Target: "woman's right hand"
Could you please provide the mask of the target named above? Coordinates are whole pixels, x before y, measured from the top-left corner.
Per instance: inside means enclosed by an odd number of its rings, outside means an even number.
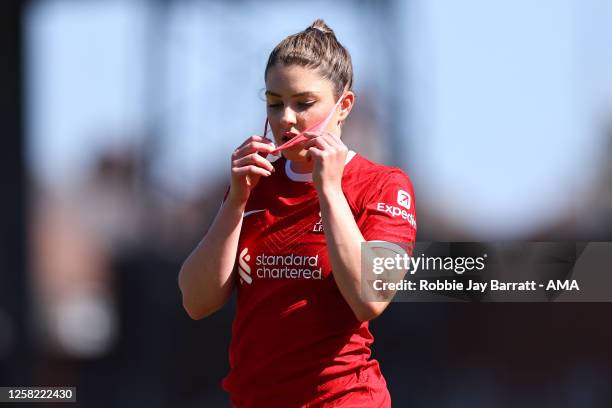
[[[269,153],[275,149],[275,147],[271,140],[258,136],[254,135],[245,140],[233,153],[231,157],[231,184],[228,198],[240,204],[246,203],[252,190],[258,182],[261,176],[269,177],[274,170],[272,164],[264,158]]]

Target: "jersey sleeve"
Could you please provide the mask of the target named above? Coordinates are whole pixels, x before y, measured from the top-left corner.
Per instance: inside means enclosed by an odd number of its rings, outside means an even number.
[[[388,174],[383,174],[378,177],[379,181],[373,191],[366,199],[364,204],[365,208],[361,218],[360,229],[365,241],[385,241],[389,242],[411,244],[415,243],[417,226],[416,219],[416,209],[412,184],[407,175],[398,169],[394,169]]]

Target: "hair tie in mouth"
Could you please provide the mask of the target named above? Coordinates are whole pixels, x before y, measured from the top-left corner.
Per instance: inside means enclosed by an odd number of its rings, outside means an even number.
[[[281,151],[291,147],[307,139],[304,133],[309,132],[315,132],[320,131],[325,128],[331,119],[336,109],[339,105],[343,98],[345,94],[344,92],[325,118],[320,122],[303,131],[299,134],[286,142],[277,147],[274,151],[270,152],[270,154],[274,155]]]

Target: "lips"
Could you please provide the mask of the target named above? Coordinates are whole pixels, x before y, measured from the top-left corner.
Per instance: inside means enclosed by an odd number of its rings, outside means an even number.
[[[297,132],[287,131],[282,133],[282,143],[285,143],[297,136],[298,134]]]

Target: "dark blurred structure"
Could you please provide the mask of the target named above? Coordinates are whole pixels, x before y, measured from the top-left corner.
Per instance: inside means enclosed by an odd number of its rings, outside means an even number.
[[[23,72],[23,44],[21,18],[24,10],[21,2],[3,2],[0,8],[0,54],[3,68],[0,72],[0,124],[2,139],[0,153],[0,184],[2,188],[2,199],[0,203],[0,379],[2,383],[26,384],[31,381],[31,366],[33,359],[28,321],[29,314],[27,265],[26,264],[26,178],[24,157]]]
[[[5,67],[0,76],[0,120],[3,138],[0,165],[3,192],[0,213],[0,385],[57,385],[78,387],[79,405],[89,407],[197,407],[229,406],[219,382],[228,371],[228,351],[234,302],[204,321],[192,322],[183,310],[176,278],[182,261],[204,233],[216,211],[226,185],[221,182],[203,189],[199,197],[177,205],[168,205],[144,172],[148,166],[138,150],[102,152],[83,184],[72,186],[58,197],[27,178],[24,162],[24,100],[22,18],[27,2],[8,1],[2,4],[0,50]],[[510,407],[603,407],[612,404],[609,385],[612,380],[612,330],[608,325],[611,304],[432,304],[396,303],[371,325],[375,336],[374,357],[380,360],[395,406]],[[428,213],[429,225],[422,230],[439,230],[458,239],[470,239],[469,234]],[[569,237],[567,227],[576,225],[572,220],[532,238]],[[601,226],[601,239],[610,239],[609,217]],[[109,331],[95,334],[103,319]]]

